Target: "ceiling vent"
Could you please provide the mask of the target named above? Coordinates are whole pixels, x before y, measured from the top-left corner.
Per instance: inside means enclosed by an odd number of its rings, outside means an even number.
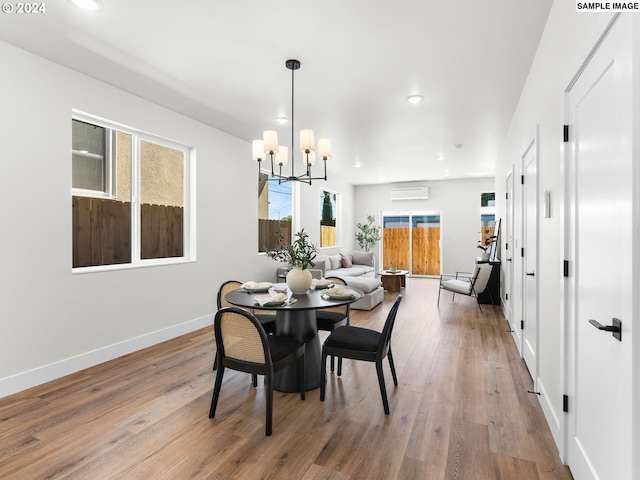
[[[428,187],[424,186],[417,187],[397,188],[391,189],[391,200],[395,201],[404,200],[424,200],[428,199]]]

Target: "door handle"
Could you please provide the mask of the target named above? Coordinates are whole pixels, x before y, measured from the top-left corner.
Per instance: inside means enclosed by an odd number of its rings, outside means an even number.
[[[512,258],[507,258],[506,260],[509,262],[513,261],[512,260]]]
[[[527,272],[526,275],[529,276],[534,277],[535,275],[535,273],[533,272]]]
[[[599,330],[604,331],[612,332],[613,336],[621,342],[621,321],[616,318],[612,318],[612,325],[608,325],[606,326],[601,324],[597,321],[593,319],[590,319],[589,322],[591,324]]]

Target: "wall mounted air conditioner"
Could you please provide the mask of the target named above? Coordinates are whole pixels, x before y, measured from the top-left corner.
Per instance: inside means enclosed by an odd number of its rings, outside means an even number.
[[[428,199],[428,187],[424,186],[420,187],[416,187],[396,188],[391,189],[391,200],[395,201],[400,200],[423,200]]]

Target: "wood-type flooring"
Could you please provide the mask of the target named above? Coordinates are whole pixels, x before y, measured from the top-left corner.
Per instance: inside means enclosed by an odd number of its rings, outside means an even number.
[[[562,464],[536,395],[530,394],[533,382],[517,351],[500,308],[485,305],[481,314],[473,299],[443,292],[439,310],[436,306],[438,280],[408,277],[391,342],[400,385],[394,387],[386,359],[384,367],[391,412],[384,416],[374,364],[345,360],[342,378],[328,372],[326,402],[319,402],[319,388],[308,392],[304,402],[298,394],[274,392],[273,436],[264,436],[264,387],[262,381],[254,389],[249,375],[227,369],[215,420],[208,417],[215,374],[212,370],[215,347],[211,326],[0,400],[0,479],[146,479],[298,479],[571,480],[571,473]],[[352,311],[352,324],[380,330],[396,294],[385,293],[385,301],[370,312]]]

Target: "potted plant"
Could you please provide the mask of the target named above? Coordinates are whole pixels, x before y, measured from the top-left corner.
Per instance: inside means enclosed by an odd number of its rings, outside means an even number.
[[[373,215],[367,215],[367,224],[362,224],[360,223],[356,224],[357,231],[355,236],[361,249],[367,252],[378,242],[381,240],[380,229],[379,225],[375,225],[375,219]]]
[[[308,241],[308,235],[303,229],[295,234],[296,239],[289,246],[283,246],[283,242],[284,238],[280,231],[276,231],[276,244],[273,250],[267,252],[268,257],[281,262],[287,262],[291,268],[286,279],[287,285],[294,294],[302,294],[307,292],[312,282],[312,276],[307,268],[316,266],[313,261],[318,251],[315,245]]]

